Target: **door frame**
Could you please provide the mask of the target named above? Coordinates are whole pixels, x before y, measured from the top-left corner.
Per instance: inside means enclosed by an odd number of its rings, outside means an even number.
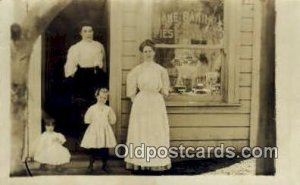
[[[115,133],[118,143],[122,142],[121,141],[121,102],[122,80],[122,62],[121,64],[122,58],[122,10],[122,1],[108,0],[109,14],[109,31],[110,39],[109,37],[110,53],[109,51],[110,59],[110,63],[109,84],[110,92],[109,101],[111,106],[115,112],[117,117],[117,121],[113,129]]]
[[[122,77],[121,69],[122,43],[122,18],[120,10],[122,1],[108,0],[108,11],[109,21],[108,25],[109,31],[109,60],[109,82],[110,94],[109,98],[110,106],[115,110],[117,118],[117,123],[113,127],[116,137],[118,142],[120,142],[121,130],[121,99]],[[33,82],[29,86],[29,105],[28,112],[29,116],[28,123],[28,127],[26,133],[28,139],[25,151],[29,156],[32,156],[34,148],[33,146],[35,141],[40,135],[42,130],[41,121],[43,112],[42,109],[42,102],[43,104],[42,96],[44,92],[42,84],[43,80],[44,65],[45,61],[45,46],[44,37],[43,35],[36,41],[33,52],[31,57],[29,78],[29,82]]]

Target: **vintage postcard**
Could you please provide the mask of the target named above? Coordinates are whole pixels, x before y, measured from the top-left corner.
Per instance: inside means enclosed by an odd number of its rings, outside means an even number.
[[[48,182],[49,184],[63,181],[67,184],[118,183],[138,183],[142,181],[150,184],[185,183],[227,183],[247,184],[251,182],[280,184],[286,182],[295,184],[294,171],[291,161],[295,156],[289,143],[298,138],[290,125],[291,119],[296,120],[297,113],[285,108],[285,103],[292,98],[279,88],[296,95],[294,101],[298,101],[295,86],[288,83],[298,78],[294,69],[287,70],[290,55],[284,52],[293,51],[298,47],[288,48],[286,36],[290,30],[284,22],[300,17],[293,13],[290,18],[286,16],[300,5],[299,1],[251,0],[93,0],[15,0],[11,1],[1,0],[0,4],[1,16],[1,75],[1,119],[3,155],[1,159],[1,173],[5,182],[13,184]],[[290,167],[294,173],[288,173]]]

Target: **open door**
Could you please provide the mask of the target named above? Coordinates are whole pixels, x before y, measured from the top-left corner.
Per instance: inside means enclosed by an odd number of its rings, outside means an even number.
[[[108,4],[107,0],[86,0],[84,1],[74,1],[69,5],[54,19],[45,32],[43,36],[43,41],[44,51],[42,71],[42,104],[44,115],[52,117],[56,120],[56,126],[55,130],[64,134],[67,139],[67,146],[71,152],[79,152],[83,149],[79,147],[81,139],[85,129],[85,125],[77,118],[85,112],[79,105],[72,102],[64,86],[64,66],[66,62],[67,53],[70,46],[81,40],[78,27],[79,23],[84,20],[89,20],[94,26],[94,39],[102,43],[106,51],[105,70],[109,74],[109,27]]]

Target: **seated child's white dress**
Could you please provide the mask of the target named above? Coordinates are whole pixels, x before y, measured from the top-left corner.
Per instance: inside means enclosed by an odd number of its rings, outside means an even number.
[[[81,147],[89,149],[106,148],[112,148],[116,146],[116,141],[115,136],[111,127],[110,124],[114,124],[116,120],[116,117],[114,112],[109,106],[105,105],[101,106],[97,104],[93,104],[86,112],[84,120],[86,124],[90,124],[85,133],[81,143]]]
[[[34,154],[34,160],[40,163],[54,165],[61,165],[67,163],[71,162],[70,161],[71,156],[69,150],[63,146],[62,145],[66,140],[64,136],[62,134],[55,132],[49,132],[45,131],[40,137],[37,143]]]

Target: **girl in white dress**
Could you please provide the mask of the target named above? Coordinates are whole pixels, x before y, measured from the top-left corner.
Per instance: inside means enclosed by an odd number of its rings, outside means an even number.
[[[154,43],[150,40],[147,40],[142,42],[139,49],[143,53],[144,62],[140,64],[130,71],[127,78],[127,96],[131,98],[132,106],[130,115],[127,139],[127,147],[131,144],[135,147],[141,146],[142,142],[146,146],[153,146],[157,148],[162,147],[169,148],[169,126],[165,102],[163,96],[167,96],[169,92],[169,78],[167,70],[154,61],[155,51]],[[125,159],[127,169],[138,170],[165,171],[171,168],[171,161],[169,157],[163,158],[156,157],[147,162],[145,158],[140,158],[127,156]]]
[[[89,124],[89,125],[85,133],[81,143],[81,147],[88,149],[90,154],[90,162],[88,168],[89,172],[93,172],[93,165],[97,155],[101,155],[103,164],[102,169],[109,173],[109,169],[107,167],[107,161],[109,156],[109,152],[108,148],[114,148],[116,145],[116,141],[115,136],[111,127],[110,124],[115,124],[116,120],[116,116],[112,108],[104,104],[108,101],[108,91],[105,87],[100,89],[97,89],[95,94],[97,101],[97,103],[91,106],[87,111],[85,115],[84,120],[85,124]]]
[[[53,119],[48,119],[46,120],[45,121],[45,130],[46,130],[40,137],[37,141],[37,142],[34,153],[34,160],[40,163],[40,167],[42,170],[46,170],[46,164],[53,165],[55,165],[58,171],[62,170],[61,165],[65,164],[70,162],[70,158],[71,156],[68,150],[68,149],[61,145],[66,142],[66,140],[64,136],[60,133],[54,131],[55,124]]]

